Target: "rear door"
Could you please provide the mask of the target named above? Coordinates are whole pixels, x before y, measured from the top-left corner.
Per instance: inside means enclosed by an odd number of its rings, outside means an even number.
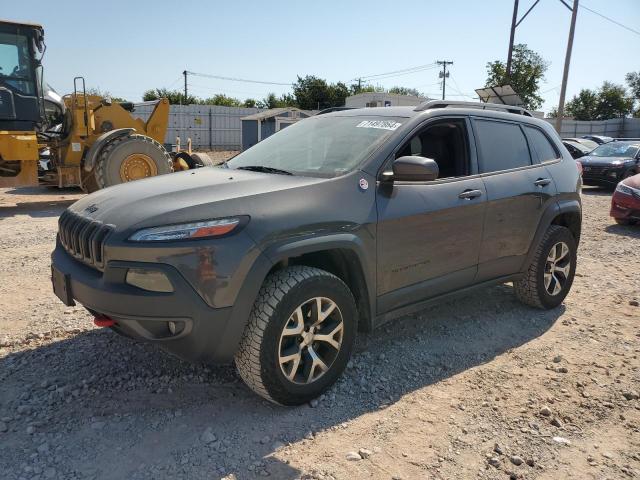
[[[515,273],[520,271],[545,207],[555,196],[555,186],[549,173],[539,160],[537,151],[531,145],[536,141],[541,141],[539,134],[546,138],[543,132],[535,127],[529,136],[525,132],[529,127],[513,122],[478,117],[473,119],[473,128],[478,154],[480,172],[487,190],[487,207],[480,251],[477,281],[484,281]],[[555,155],[560,155],[550,146]]]

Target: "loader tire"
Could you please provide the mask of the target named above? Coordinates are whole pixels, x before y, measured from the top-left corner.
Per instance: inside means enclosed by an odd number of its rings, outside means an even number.
[[[104,188],[126,182],[173,172],[173,165],[170,155],[160,143],[144,135],[134,134],[128,136],[118,137],[107,144],[100,152],[97,159],[95,170],[95,180],[98,188]]]
[[[214,166],[214,162],[207,153],[198,152],[196,153],[192,153],[191,157],[194,163],[194,168],[210,167]]]

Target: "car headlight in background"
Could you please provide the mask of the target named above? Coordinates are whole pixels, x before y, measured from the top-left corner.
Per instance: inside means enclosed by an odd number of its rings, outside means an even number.
[[[622,183],[618,183],[616,190],[618,192],[629,195],[632,195],[635,189],[626,185]]]
[[[142,242],[165,241],[188,239],[197,239],[223,236],[233,231],[241,222],[241,218],[236,217],[221,219],[153,227],[140,230],[134,233],[128,240]]]

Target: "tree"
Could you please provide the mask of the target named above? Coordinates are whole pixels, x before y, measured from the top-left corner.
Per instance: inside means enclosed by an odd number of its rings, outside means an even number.
[[[634,116],[640,118],[640,71],[636,72],[631,72],[626,74],[625,79],[632,95],[634,103],[637,101],[638,105],[634,111]]]
[[[363,85],[356,83],[349,86],[349,91],[350,95],[356,95],[362,93],[366,93],[380,91],[384,91],[383,87],[379,86],[375,86],[368,84]]]
[[[603,120],[623,117],[631,113],[633,106],[633,99],[627,97],[627,93],[623,86],[605,81],[601,87],[595,90],[583,89],[567,103],[566,108],[567,114],[577,120]]]
[[[346,97],[350,95],[350,89],[343,83],[329,84],[323,79],[308,74],[305,78],[299,76],[296,82],[293,86],[293,93],[297,104],[299,108],[310,110],[330,108],[331,107],[344,106]]]
[[[567,116],[571,116],[576,120],[594,120],[596,117],[599,99],[598,92],[590,89],[583,89],[567,103],[565,108]]]
[[[242,106],[246,108],[255,108],[257,105],[257,101],[254,99],[253,99],[250,98],[245,100]]]
[[[186,105],[199,103],[199,99],[195,96],[189,95],[185,98],[184,93],[178,90],[169,90],[165,88],[156,88],[144,92],[143,97],[143,101],[148,101],[157,100],[163,98],[167,98],[170,104],[179,104]]]
[[[112,102],[116,103],[123,102],[127,102],[127,100],[121,97],[113,96],[107,91],[103,91],[97,87],[91,87],[86,90],[87,95],[93,95],[100,96],[104,98],[110,98]]]
[[[598,104],[596,112],[596,119],[601,120],[624,117],[630,114],[633,109],[633,99],[627,97],[627,93],[624,86],[605,81],[599,91],[599,95]]]
[[[394,86],[388,90],[388,93],[394,94],[405,95],[409,95],[419,97],[423,97],[424,95],[416,89],[415,88],[411,88],[396,86]]]
[[[513,52],[511,76],[507,75],[505,63],[499,60],[486,63],[487,73],[486,87],[506,85],[511,85],[523,101],[526,108],[534,110],[540,107],[543,102],[543,98],[538,95],[540,81],[544,80],[544,75],[549,65],[539,54],[528,48],[526,44],[518,44],[514,46]]]
[[[217,94],[212,97],[202,100],[198,100],[200,101],[196,102],[204,105],[213,105],[233,107],[238,107],[243,104],[238,99],[228,96],[224,94]]]
[[[280,97],[276,97],[275,93],[270,93],[261,101],[257,102],[256,106],[259,108],[263,108],[267,109],[289,107],[294,106],[298,106],[293,96],[289,94],[284,94]]]

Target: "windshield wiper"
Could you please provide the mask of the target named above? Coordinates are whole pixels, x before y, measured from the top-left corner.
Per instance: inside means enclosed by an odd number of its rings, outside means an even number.
[[[245,166],[237,167],[237,169],[257,172],[277,174],[288,175],[293,175],[291,172],[284,170],[276,168],[264,166],[256,165],[254,166]]]

